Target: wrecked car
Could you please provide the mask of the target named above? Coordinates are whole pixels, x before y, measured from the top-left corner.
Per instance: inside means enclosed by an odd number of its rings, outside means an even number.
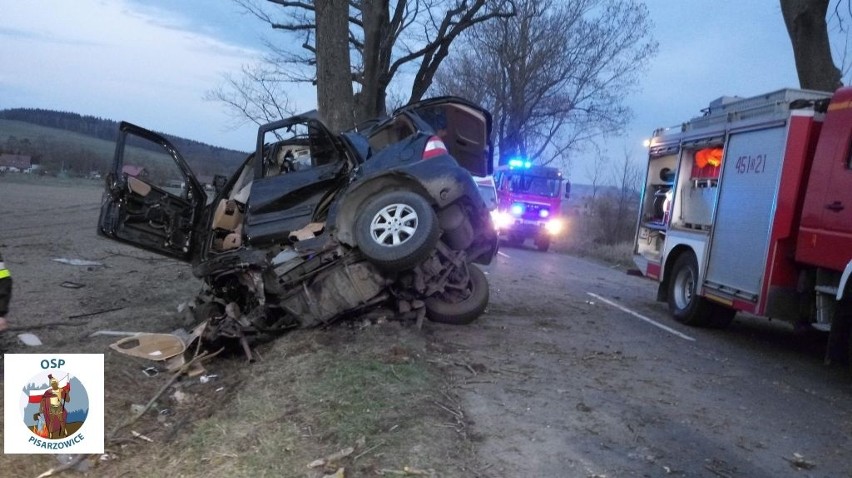
[[[491,117],[487,111],[461,98],[440,97],[407,106],[365,128],[333,134],[313,111],[259,127],[256,148],[230,178],[219,178],[211,199],[180,153],[164,136],[126,122],[120,124],[112,173],[108,176],[98,224],[98,234],[192,264],[193,274],[204,282],[194,305],[196,319],[208,322],[203,337],[207,341],[238,340],[250,357],[248,339],[297,327],[311,327],[379,310],[399,316],[453,324],[467,324],[482,314],[490,298],[486,276],[475,264],[489,264],[496,252],[497,240],[489,212],[471,175],[485,176],[492,172]],[[123,172],[123,166],[132,164],[145,173],[133,177]]]

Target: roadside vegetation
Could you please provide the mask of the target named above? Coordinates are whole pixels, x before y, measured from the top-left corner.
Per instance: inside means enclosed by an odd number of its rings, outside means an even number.
[[[551,247],[555,252],[564,253],[580,257],[590,258],[599,261],[621,268],[628,269],[632,267],[633,240],[623,240],[610,244],[602,242],[597,242],[591,239],[588,234],[596,228],[596,218],[589,216],[573,216],[568,219],[567,234],[552,243]]]
[[[216,363],[218,378],[205,389],[193,383],[179,387],[181,402],[166,396],[161,407],[172,409],[184,421],[170,419],[156,421],[152,412],[145,425],[139,425],[156,443],[128,447],[114,464],[107,464],[102,473],[111,476],[304,476],[308,477],[402,475],[406,468],[424,476],[466,476],[466,468],[473,466],[472,450],[456,399],[435,355],[427,351],[427,338],[409,324],[365,322],[354,325],[340,324],[327,331],[298,331],[261,349],[263,360],[251,365],[249,376],[239,355]],[[151,447],[156,447],[160,465],[167,464],[168,475],[146,467]]]

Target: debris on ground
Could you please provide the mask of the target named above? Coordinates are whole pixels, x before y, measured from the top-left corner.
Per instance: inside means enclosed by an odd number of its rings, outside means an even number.
[[[22,333],[17,336],[20,341],[25,345],[33,347],[43,345],[42,341],[35,334],[29,333]]]
[[[134,430],[131,430],[131,433],[134,437],[153,444],[154,440]]]
[[[77,314],[66,317],[69,319],[74,319],[88,317],[92,316],[120,310],[124,309],[124,307],[114,307],[116,308],[111,308],[97,311],[88,313]]]
[[[801,469],[808,470],[815,468],[816,464],[805,459],[803,455],[799,453],[794,453],[792,458],[784,458],[789,462],[791,466],[797,469]]]
[[[99,330],[90,334],[89,337],[104,336],[133,336],[142,334],[143,332],[118,331],[113,330]]]
[[[405,476],[432,476],[435,474],[434,470],[424,470],[406,466],[402,470],[384,469],[379,470],[378,474],[382,476],[386,475]]]
[[[80,266],[103,266],[104,264],[100,262],[80,259],[58,258],[54,258],[53,261],[69,265]]]
[[[73,282],[71,281],[65,281],[60,284],[60,286],[64,288],[75,289],[79,289],[85,287],[85,284]]]
[[[186,349],[186,344],[177,336],[170,334],[144,333],[124,338],[110,345],[110,349],[126,355],[158,361],[162,361],[183,353]]]
[[[347,447],[335,453],[319,459],[315,460],[307,465],[308,468],[317,468],[333,462],[337,461],[350,455],[355,451],[354,447]]]

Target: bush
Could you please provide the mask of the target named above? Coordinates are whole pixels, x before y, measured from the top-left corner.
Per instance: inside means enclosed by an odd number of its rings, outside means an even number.
[[[555,251],[605,262],[609,264],[624,268],[633,267],[633,237],[631,233],[628,237],[626,231],[633,229],[635,217],[622,219],[623,224],[613,225],[613,229],[621,231],[621,237],[617,237],[613,240],[606,236],[601,223],[600,217],[592,215],[572,215],[567,220],[567,225],[565,234],[552,243],[551,248]]]

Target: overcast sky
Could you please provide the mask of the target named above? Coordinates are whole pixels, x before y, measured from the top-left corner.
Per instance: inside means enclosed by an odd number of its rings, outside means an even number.
[[[25,0],[0,0],[0,109],[16,107],[47,108],[134,122],[146,127],[216,145],[250,151],[256,130],[248,125],[235,130],[221,104],[202,100],[205,93],[220,84],[222,72],[236,71],[263,53],[262,37],[283,38],[252,17],[240,14],[239,9],[229,0]],[[638,91],[628,98],[635,115],[626,137],[609,139],[605,144],[611,157],[620,158],[626,148],[639,160],[642,155],[641,142],[657,127],[680,124],[721,95],[748,96],[797,85],[791,46],[784,27],[778,0],[647,0],[654,26],[653,34],[660,44],[659,53],[649,64]],[[586,181],[586,159],[579,158],[569,176],[576,182]],[[307,109],[313,107],[313,95],[304,93],[293,98]]]

